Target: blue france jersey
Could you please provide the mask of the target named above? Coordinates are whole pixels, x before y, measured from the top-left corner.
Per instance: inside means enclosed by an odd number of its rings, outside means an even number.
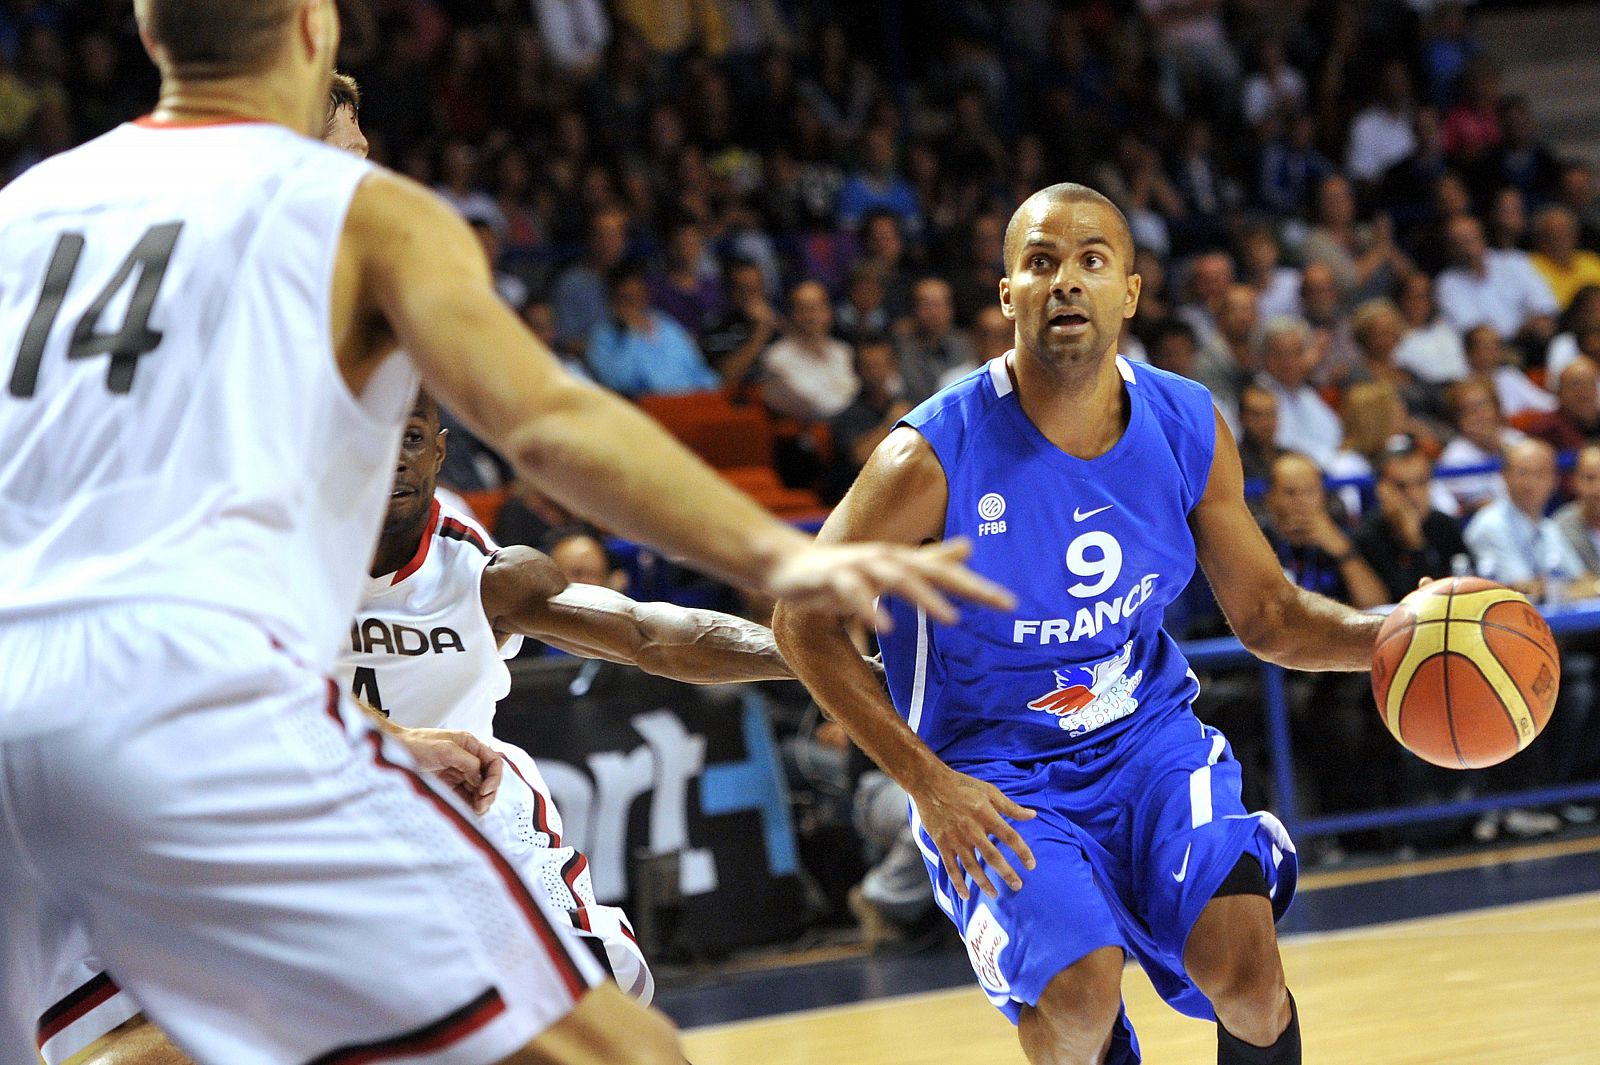
[[[1177,645],[1162,629],[1163,610],[1189,583],[1195,564],[1195,545],[1187,520],[1207,484],[1215,446],[1215,418],[1209,392],[1185,378],[1117,358],[1131,407],[1126,432],[1108,453],[1091,460],[1076,459],[1051,444],[1023,412],[1002,359],[996,359],[927,400],[903,420],[930,442],[950,487],[944,536],[967,536],[974,544],[970,568],[1014,590],[1020,602],[1014,615],[969,606],[955,627],[933,623],[899,600],[888,603],[896,626],[881,642],[893,703],[920,737],[950,765],[1000,761],[1033,762],[1106,739],[1189,705],[1199,687]]]

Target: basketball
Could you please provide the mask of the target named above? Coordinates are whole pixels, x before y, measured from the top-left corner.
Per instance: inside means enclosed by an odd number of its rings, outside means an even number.
[[[1532,742],[1547,724],[1558,694],[1560,673],[1558,652],[1549,626],[1526,597],[1502,585],[1477,577],[1456,577],[1432,583],[1405,596],[1379,630],[1372,672],[1372,685],[1380,715],[1393,736],[1412,753],[1435,765],[1460,769],[1482,768],[1503,762]]]

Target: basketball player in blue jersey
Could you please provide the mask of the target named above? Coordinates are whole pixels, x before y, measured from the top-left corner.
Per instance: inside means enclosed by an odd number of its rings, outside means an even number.
[[[1053,1065],[1139,1062],[1139,1049],[1119,995],[1126,954],[1136,957],[1163,998],[1184,1014],[1218,1022],[1219,1064],[1284,1065],[1301,1062],[1299,1026],[1277,951],[1274,923],[1290,902],[1298,869],[1292,843],[1271,814],[1246,812],[1240,800],[1240,770],[1224,737],[1192,714],[1197,681],[1162,622],[1163,608],[1186,586],[1198,558],[1235,633],[1255,655],[1298,670],[1368,670],[1380,621],[1290,584],[1244,503],[1238,448],[1203,386],[1116,355],[1120,324],[1135,313],[1140,290],[1127,221],[1101,193],[1066,183],[1035,193],[1016,211],[1007,230],[1000,307],[1015,326],[1015,348],[937,394],[910,413],[878,449],[820,536],[833,543],[880,539],[916,544],[964,535],[974,540],[973,569],[1018,590],[1015,614],[976,610],[947,625],[894,601],[895,630],[881,639],[891,698],[855,659],[836,616],[782,605],[774,626],[786,659],[823,705],[911,796],[911,818],[941,907],[961,931],[982,989],[1015,1024],[1029,1060]]]

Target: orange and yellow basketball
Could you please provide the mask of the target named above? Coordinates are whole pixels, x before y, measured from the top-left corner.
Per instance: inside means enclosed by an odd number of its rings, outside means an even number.
[[[1381,717],[1398,742],[1426,761],[1449,768],[1480,768],[1500,763],[1526,747],[1544,728],[1554,707],[1561,678],[1558,653],[1549,625],[1523,595],[1494,582],[1474,577],[1456,577],[1433,583],[1406,596],[1379,630],[1372,672],[1373,690]]]

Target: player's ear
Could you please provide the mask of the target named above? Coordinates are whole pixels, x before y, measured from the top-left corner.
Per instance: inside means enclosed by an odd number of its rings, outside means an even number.
[[[1002,276],[998,284],[998,290],[1000,307],[1007,320],[1015,321],[1015,311],[1011,301],[1008,276]]]
[[[1127,276],[1127,288],[1123,312],[1124,319],[1130,319],[1134,317],[1137,311],[1139,297],[1142,290],[1142,275],[1130,272]]]
[[[440,470],[447,454],[448,442],[448,429],[441,428],[436,437],[436,451],[434,467],[434,472],[436,476]]]

